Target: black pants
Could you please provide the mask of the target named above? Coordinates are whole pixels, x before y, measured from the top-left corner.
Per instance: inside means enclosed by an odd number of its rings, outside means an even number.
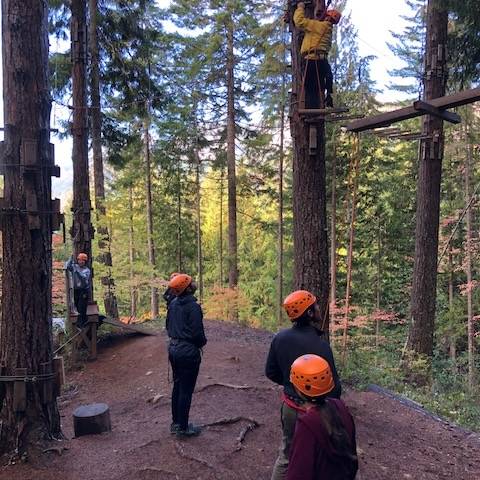
[[[305,108],[310,109],[317,109],[321,108],[321,97],[320,92],[322,92],[323,96],[331,95],[333,91],[333,76],[330,65],[327,59],[320,60],[306,60],[305,95]]]
[[[171,364],[173,372],[173,381],[174,381],[171,401],[172,407],[172,422],[179,425],[181,430],[186,430],[188,426],[189,413],[193,394],[198,376],[200,364],[200,360],[195,358],[186,358],[180,355],[175,354],[175,352],[170,350],[169,355],[169,360]]]
[[[87,317],[88,297],[89,291],[86,289],[74,289],[74,300],[75,306],[79,314],[77,321],[77,326],[81,328],[87,324]]]

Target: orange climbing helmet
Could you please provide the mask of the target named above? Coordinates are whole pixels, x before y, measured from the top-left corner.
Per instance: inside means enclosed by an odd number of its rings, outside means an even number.
[[[330,18],[333,24],[338,24],[341,18],[341,13],[337,10],[333,9],[329,9],[325,14],[325,19]]]
[[[297,290],[286,297],[283,303],[284,308],[288,316],[292,321],[296,319],[302,315],[308,308],[316,302],[316,297],[308,291],[304,290]]]
[[[170,276],[170,280],[172,280],[172,279],[180,274],[179,272],[172,272]]]
[[[170,279],[168,286],[172,292],[174,294],[178,296],[182,294],[186,288],[190,285],[192,281],[192,277],[186,274],[178,273],[177,275]]]
[[[306,354],[296,359],[291,366],[290,375],[290,381],[295,387],[299,391],[306,396],[314,398],[324,396],[333,390],[335,386],[331,369],[327,361],[318,355],[310,354]]]
[[[88,260],[88,255],[84,253],[79,253],[77,256],[77,261],[82,261],[87,262]]]

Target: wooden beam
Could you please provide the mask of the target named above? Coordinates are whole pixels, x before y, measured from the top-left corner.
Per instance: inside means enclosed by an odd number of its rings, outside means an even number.
[[[347,130],[353,132],[359,132],[376,128],[389,126],[393,123],[423,115],[425,113],[411,106],[384,113],[350,123],[347,127]],[[445,109],[452,108],[476,102],[480,100],[480,87],[473,89],[467,90],[450,95],[429,100],[429,104],[439,109]]]
[[[391,128],[384,128],[376,130],[373,130],[371,133],[375,135],[380,137],[385,136],[389,136],[389,135],[402,133],[401,129],[397,127],[393,127]]]
[[[407,133],[403,134],[394,134],[387,138],[394,140],[394,139],[409,140],[417,140],[431,138],[431,137],[427,135],[423,135],[422,133]]]
[[[327,116],[325,119],[326,122],[335,122],[351,120],[356,119],[364,118],[364,115],[333,115],[331,116]]]
[[[461,123],[461,117],[457,114],[453,112],[450,112],[446,110],[437,108],[430,103],[422,101],[423,100],[419,100],[414,102],[413,106],[415,110],[417,110],[425,114],[429,114],[436,117],[440,118],[451,123],[456,124]]]
[[[342,108],[315,109],[299,109],[298,111],[299,115],[308,116],[313,116],[317,115],[321,116],[334,114],[339,113],[344,113],[349,112],[349,108],[340,107]]]

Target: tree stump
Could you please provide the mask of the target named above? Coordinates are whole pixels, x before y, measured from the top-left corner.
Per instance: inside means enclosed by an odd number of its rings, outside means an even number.
[[[92,434],[99,434],[107,431],[111,431],[111,425],[109,407],[103,403],[95,403],[97,404],[84,405],[79,407],[73,412],[73,416],[75,437]]]

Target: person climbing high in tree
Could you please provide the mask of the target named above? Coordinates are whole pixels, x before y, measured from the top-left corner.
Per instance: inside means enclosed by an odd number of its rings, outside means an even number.
[[[168,287],[176,297],[170,304],[167,314],[167,330],[170,340],[168,351],[173,373],[172,410],[172,423],[170,429],[171,433],[180,437],[197,436],[201,431],[200,427],[188,423],[190,409],[192,397],[199,371],[201,360],[201,350],[207,343],[204,331],[202,309],[193,295],[197,287],[189,275],[180,273],[173,277],[170,281]]]
[[[358,469],[358,461],[356,447],[355,425],[352,417],[342,400],[326,397],[335,389],[335,384],[330,366],[326,360],[317,355],[307,354],[296,359],[291,366],[290,381],[299,396],[303,399],[306,412],[297,419],[290,454],[287,476],[287,480],[354,480]]]
[[[333,108],[333,77],[331,68],[328,59],[328,54],[332,44],[332,37],[333,25],[339,23],[341,16],[341,12],[333,9],[327,10],[324,15],[318,4],[315,8],[314,13],[314,19],[309,19],[305,17],[305,3],[299,2],[295,11],[293,19],[295,26],[305,32],[301,47],[301,53],[304,57],[306,62],[304,77],[305,108],[310,109],[317,109],[321,108],[321,98],[324,97],[324,104],[325,108]]]
[[[304,290],[299,290],[292,293],[285,298],[283,305],[290,319],[293,323],[292,327],[278,332],[272,340],[266,363],[265,372],[267,377],[274,382],[283,386],[283,391],[281,412],[282,438],[279,454],[273,469],[272,480],[286,479],[290,449],[297,418],[300,412],[305,412],[304,404],[305,400],[299,396],[290,381],[290,368],[294,361],[303,354],[315,354],[325,359],[330,366],[334,382],[334,388],[328,393],[330,397],[341,398],[341,384],[336,369],[333,354],[329,344],[322,337],[321,325],[322,317],[320,309],[313,294]]]
[[[88,256],[84,253],[79,253],[77,256],[77,262],[74,261],[74,255],[65,263],[65,268],[72,273],[74,297],[74,303],[79,315],[77,321],[77,327],[82,328],[87,324],[87,310],[91,286],[91,269],[87,266]]]

